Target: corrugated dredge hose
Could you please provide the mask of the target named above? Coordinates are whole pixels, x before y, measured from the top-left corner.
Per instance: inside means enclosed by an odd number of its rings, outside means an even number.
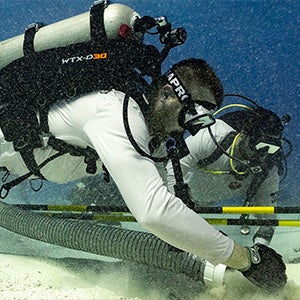
[[[192,255],[185,252],[176,250],[152,234],[149,233],[102,225],[86,221],[79,221],[68,219],[64,219],[49,217],[19,209],[0,202],[0,226],[14,232],[24,236],[48,243],[58,245],[69,248],[96,254],[144,264],[171,271],[178,274],[183,274],[193,279],[204,282],[206,261],[197,259]]]

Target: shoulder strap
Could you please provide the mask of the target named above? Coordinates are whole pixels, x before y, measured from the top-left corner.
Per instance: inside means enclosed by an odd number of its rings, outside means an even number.
[[[215,150],[211,155],[199,161],[197,165],[199,168],[203,168],[211,164],[220,158],[224,153],[222,150],[222,149],[227,150],[233,142],[235,135],[236,137],[236,133],[237,132],[233,131],[226,136]]]
[[[96,44],[100,44],[107,40],[107,36],[105,31],[104,22],[104,9],[108,6],[107,1],[96,1],[92,6],[90,10],[90,26],[91,38]]]
[[[25,56],[35,52],[34,45],[34,41],[35,35],[41,27],[45,26],[45,24],[40,22],[38,22],[30,25],[25,29],[23,45],[23,52]]]

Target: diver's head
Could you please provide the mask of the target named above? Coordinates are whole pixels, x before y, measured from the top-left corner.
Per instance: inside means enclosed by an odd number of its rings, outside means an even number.
[[[197,103],[204,106],[208,110],[219,108],[221,106],[223,99],[223,87],[221,82],[212,67],[207,64],[207,62],[201,59],[190,58],[185,60],[181,61],[173,66],[165,75],[168,79],[167,82],[172,85],[176,90],[181,102],[184,103],[185,99],[183,99],[181,93],[180,95],[181,90],[173,83],[174,79],[171,74],[174,73],[174,77],[178,77],[181,82],[186,90],[186,94],[190,94],[191,99]]]
[[[251,156],[257,155],[261,156],[272,155],[276,153],[281,149],[282,145],[282,134],[284,126],[283,126],[281,118],[271,111],[260,107],[250,111],[249,117],[244,122],[243,127],[241,133],[241,139],[245,142],[241,143],[240,150],[242,154],[248,158]]]
[[[134,32],[134,22],[140,17],[138,13],[133,10],[133,9],[126,5],[120,4],[109,4],[104,11],[104,25],[106,34],[109,39],[117,39],[122,38],[135,40],[139,41],[143,41],[143,34],[140,32]]]
[[[213,110],[221,105],[223,98],[223,88],[221,83],[214,71],[204,60],[200,59],[190,58],[173,65],[171,69],[151,84],[149,90],[147,97],[151,103],[150,108],[150,115],[149,122],[150,128],[153,134],[157,134],[158,130],[165,137],[172,132],[181,132],[188,129],[192,134],[196,133],[206,120],[199,121],[198,117],[204,115],[208,114]]]

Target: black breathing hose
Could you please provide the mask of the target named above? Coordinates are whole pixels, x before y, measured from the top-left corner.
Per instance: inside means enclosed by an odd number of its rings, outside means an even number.
[[[146,232],[136,231],[104,225],[100,225],[92,222],[48,217],[13,207],[0,201],[0,226],[21,235],[44,242],[91,253],[144,264],[171,271],[178,274],[183,274],[195,280],[204,282],[204,272],[206,261],[198,259],[186,252],[175,249],[152,234]]]

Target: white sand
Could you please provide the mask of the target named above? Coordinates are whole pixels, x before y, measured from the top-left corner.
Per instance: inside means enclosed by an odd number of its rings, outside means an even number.
[[[226,272],[226,287],[209,288],[205,291],[201,292],[200,284],[194,282],[190,280],[180,280],[179,276],[160,270],[126,262],[107,262],[99,260],[73,258],[51,259],[17,255],[0,254],[0,299],[11,300],[26,299],[30,300],[55,299],[87,300],[144,299],[156,300],[165,299],[194,299],[248,299],[275,299],[296,300],[300,299],[300,273],[299,264],[287,264],[287,270],[289,279],[286,287],[280,294],[268,296],[259,291],[238,272]],[[197,284],[199,288],[197,293]]]
[[[1,273],[0,286],[0,298],[3,299],[85,299],[121,299],[114,291],[109,291],[100,285],[96,284],[92,278],[83,274],[76,274],[76,272],[68,270],[58,265],[52,263],[48,261],[30,257],[11,255],[0,255],[1,262],[0,271]]]

